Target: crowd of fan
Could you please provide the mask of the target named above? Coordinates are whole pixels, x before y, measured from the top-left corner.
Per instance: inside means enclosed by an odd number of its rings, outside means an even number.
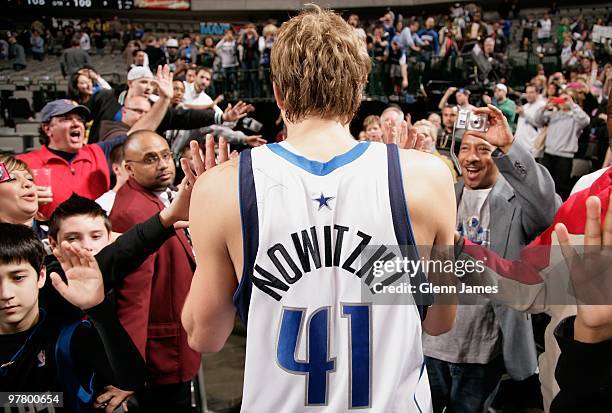
[[[607,60],[612,53],[610,39],[592,41],[593,25],[607,26],[610,22],[610,14],[589,20],[581,15],[571,17],[559,17],[559,10],[553,5],[549,11],[537,16],[532,13],[521,13],[516,2],[503,2],[498,11],[499,18],[484,21],[482,8],[474,3],[454,4],[447,14],[408,18],[389,10],[377,21],[361,22],[357,14],[347,14],[347,22],[356,29],[367,45],[373,64],[366,94],[375,97],[389,97],[394,100],[407,93],[416,94],[423,90],[420,85],[431,79],[431,68],[447,73],[459,71],[468,82],[508,82],[514,65],[514,56],[521,50],[540,61],[548,56],[555,56],[554,67],[558,70],[576,70],[580,73],[590,73],[592,64]],[[124,53],[126,66],[148,64],[154,73],[158,65],[169,64],[174,72],[180,75],[197,65],[213,69],[212,85],[217,93],[233,98],[273,97],[269,80],[270,52],[277,28],[275,21],[237,25],[220,36],[202,35],[193,32],[175,36],[146,32],[141,24],[124,23],[116,17],[110,20],[93,19],[78,21],[54,19],[35,21],[28,30],[3,36],[0,40],[0,59],[11,59],[14,70],[26,68],[26,56],[31,55],[33,59],[42,60],[46,53],[59,53],[76,45],[87,54]],[[476,43],[493,69],[485,78],[469,80],[471,66],[465,58],[465,51],[472,49]],[[64,75],[71,75],[63,69]]]
[[[81,23],[80,34],[66,28],[33,27],[30,46],[33,57],[41,60],[51,41],[63,43],[62,69],[70,81],[71,100],[50,101],[41,111],[42,148],[19,156],[1,155],[0,222],[29,225],[59,259],[48,256],[47,268],[69,275],[70,263],[87,261],[70,243],[76,243],[94,255],[104,277],[102,298],[93,306],[64,290],[57,274],[46,282],[42,276],[41,303],[51,314],[77,323],[84,310],[102,335],[101,351],[83,363],[98,374],[95,382],[96,404],[108,408],[118,406],[139,390],[142,411],[189,411],[190,385],[199,365],[199,354],[190,349],[179,316],[196,265],[185,224],[190,198],[186,186],[195,172],[214,164],[215,139],[220,154],[227,155],[226,142],[250,147],[264,144],[257,121],[246,116],[255,109],[244,101],[220,109],[221,100],[260,96],[262,88],[271,94],[271,85],[261,79],[259,68],[268,69],[276,25],[265,25],[261,37],[255,25],[246,25],[238,35],[229,29],[220,40],[186,34],[180,39],[145,34],[142,28],[124,26],[116,19],[109,22]],[[609,96],[612,89],[612,64],[601,66],[596,62],[587,24],[579,16],[572,25],[561,26],[561,56],[571,40],[571,55],[563,72],[545,73],[542,66],[523,92],[513,89],[502,79],[476,102],[468,88],[449,88],[438,105],[440,111],[414,122],[398,105],[366,118],[359,139],[396,144],[431,153],[442,159],[457,182],[458,230],[469,241],[491,249],[507,260],[519,259],[521,247],[546,234],[563,199],[569,197],[575,179],[597,169],[574,187],[574,192],[589,186],[612,165],[608,136]],[[450,347],[448,338],[425,336],[424,345],[436,411],[448,406],[457,411],[466,400],[485,409],[491,405],[505,368],[513,379],[521,382],[539,372],[547,411],[558,390],[550,386],[559,354],[547,346],[549,364],[538,366],[531,320],[522,312],[492,303],[484,297],[481,305],[460,307]],[[399,94],[408,84],[406,65],[430,63],[459,53],[464,41],[482,42],[485,55],[504,52],[510,37],[503,22],[483,23],[478,7],[454,7],[445,22],[428,16],[422,29],[416,18],[403,27],[403,19],[388,11],[378,23],[363,30],[355,14],[347,20],[361,35],[375,64],[369,82],[377,85],[376,76],[389,76],[389,94]],[[497,147],[477,137],[457,138],[455,124],[459,112],[492,105],[478,111],[488,117],[491,127],[512,129],[514,139]],[[89,53],[102,53],[108,40],[112,51],[126,50],[127,89],[118,96],[89,63]],[[522,46],[530,48],[534,29],[541,44],[552,35],[549,23],[533,25],[529,16],[523,23]],[[235,96],[238,66],[248,71],[246,96]],[[555,312],[546,338],[551,340],[561,320]],[[464,378],[479,377],[478,388],[461,388]],[[9,343],[1,361],[10,358],[14,343]],[[15,52],[16,38],[11,35],[8,56]],[[12,240],[3,236],[0,245],[8,251]],[[31,267],[40,272],[43,265],[36,260]],[[116,288],[110,299],[103,295]],[[28,233],[11,235],[27,239]],[[87,348],[86,339],[76,347]],[[111,229],[124,234],[116,238]]]

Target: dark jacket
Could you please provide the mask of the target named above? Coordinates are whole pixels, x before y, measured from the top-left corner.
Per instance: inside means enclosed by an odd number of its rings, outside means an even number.
[[[161,48],[152,46],[148,46],[145,48],[145,52],[148,56],[149,62],[149,67],[152,72],[156,73],[158,66],[166,64],[166,57],[164,52]]]
[[[91,324],[79,324],[70,340],[70,359],[73,364],[73,369],[69,369],[66,363],[58,363],[56,349],[59,335],[66,325],[65,320],[46,314],[42,309],[38,323],[24,332],[7,335],[0,335],[0,356],[3,361],[13,358],[14,363],[4,367],[0,376],[0,387],[2,391],[53,392],[63,392],[65,405],[67,399],[74,398],[75,394],[68,394],[71,390],[67,378],[72,378],[78,384],[89,390],[90,380],[93,374],[93,387],[94,397],[104,390],[105,386],[112,385],[121,389],[134,391],[140,389],[144,383],[144,363],[137,350],[127,334],[120,325],[107,300],[85,312]],[[74,411],[70,407],[54,411]],[[74,373],[67,374],[68,370]]]
[[[65,76],[71,77],[74,73],[85,66],[92,67],[91,60],[88,53],[81,49],[77,47],[71,47],[71,48],[64,50],[60,63],[61,73]]]
[[[93,121],[89,135],[89,143],[111,139],[115,134],[105,135],[101,133],[102,121],[120,122],[118,114],[122,107],[112,90],[103,90],[93,95],[88,104]],[[177,109],[169,108],[157,129],[159,135],[168,130],[178,129],[187,130],[198,129],[216,123],[222,123],[222,119],[216,122],[214,109],[202,110],[195,110]],[[112,126],[111,124],[105,122],[105,132],[116,129],[117,125]]]
[[[167,229],[162,226],[159,217],[159,213],[155,213],[148,219],[134,226],[116,239],[115,241],[104,248],[95,256],[104,278],[105,291],[109,292],[129,274],[141,264],[153,253],[170,237],[176,232],[172,227]],[[76,307],[65,301],[52,285],[48,276],[45,286],[41,289],[40,300],[41,306],[46,309],[52,315],[56,315],[65,319],[73,320],[81,318],[82,312]],[[47,273],[56,272],[63,277],[63,271],[55,256],[48,256],[46,262]]]
[[[101,122],[105,120],[113,121],[118,112],[120,111],[121,107],[113,90],[100,90],[99,92],[93,95],[87,103],[87,105],[91,113],[92,124],[89,133],[88,142],[93,143],[100,141],[100,132]]]
[[[612,340],[596,343],[583,343],[574,340],[574,326],[575,315],[562,321],[555,330],[555,338],[561,350],[561,354],[555,372],[555,377],[561,389],[551,404],[550,413],[599,412],[609,411],[612,404]]]
[[[99,135],[100,141],[105,141],[120,136],[125,135],[129,132],[130,127],[122,122],[109,120],[104,120],[100,122]]]
[[[144,357],[147,365],[147,382],[154,385],[179,383],[191,380],[196,374],[200,364],[200,355],[189,347],[186,333],[182,326],[180,318],[183,304],[190,288],[195,266],[195,260],[192,248],[184,231],[178,231],[139,267],[124,279],[116,290],[118,314],[121,322]],[[118,191],[110,218],[116,231],[126,231],[136,223],[164,209],[164,205],[155,194],[140,185],[132,178]]]

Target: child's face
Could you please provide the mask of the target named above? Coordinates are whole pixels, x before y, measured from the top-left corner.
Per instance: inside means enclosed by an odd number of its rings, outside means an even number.
[[[39,312],[38,307],[38,299],[39,289],[45,284],[45,269],[41,270],[39,274],[26,260],[18,263],[9,263],[11,264],[0,263],[0,334],[12,334],[27,330],[32,327],[37,320]]]
[[[90,251],[94,256],[110,243],[110,233],[106,227],[104,219],[99,216],[94,217],[87,215],[74,215],[61,220],[57,236],[57,240],[50,238],[51,245],[54,247],[60,246],[61,250],[61,243],[64,241]]]
[[[382,130],[379,124],[375,123],[376,124],[369,125],[366,130],[365,132],[366,134],[366,138],[371,141],[382,142],[382,137],[383,135]]]

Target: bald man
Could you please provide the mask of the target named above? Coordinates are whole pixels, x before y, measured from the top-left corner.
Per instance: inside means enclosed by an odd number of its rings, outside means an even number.
[[[117,290],[117,306],[119,319],[145,359],[147,366],[147,386],[141,401],[144,406],[141,411],[152,412],[190,412],[190,380],[196,375],[200,362],[199,355],[188,347],[186,334],[180,322],[180,312],[188,292],[195,267],[195,262],[189,238],[185,230],[176,230],[175,234],[167,240],[159,250],[148,258],[138,269],[126,277],[123,283]],[[110,217],[114,230],[124,232],[133,226],[170,205],[174,196],[172,185],[175,175],[175,167],[171,151],[166,140],[152,131],[139,131],[132,134],[124,144],[124,156],[127,170],[130,176],[127,183],[118,191]]]

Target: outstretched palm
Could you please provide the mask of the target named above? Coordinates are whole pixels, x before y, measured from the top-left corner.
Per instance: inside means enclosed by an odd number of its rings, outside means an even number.
[[[584,253],[581,257],[573,248],[567,228],[562,224],[558,224],[555,228],[563,254],[569,269],[573,288],[578,302],[577,321],[582,328],[600,339],[612,339],[612,209],[610,203],[612,199],[612,194],[609,200],[603,231],[601,224],[601,203],[599,197],[588,197],[586,206],[587,212],[584,237]]]
[[[240,101],[233,106],[229,103],[223,114],[223,121],[233,122],[238,120],[246,116],[250,112],[255,110],[253,106],[242,101]]]
[[[173,98],[174,92],[172,84],[173,76],[168,65],[158,66],[157,71],[154,82],[157,86],[158,92],[162,98],[171,99]]]
[[[67,282],[66,284],[57,273],[50,274],[52,284],[67,301],[83,310],[91,308],[101,303],[104,299],[104,288],[102,275],[98,266],[97,262],[91,252],[70,244],[65,241],[61,243],[61,248],[56,248],[52,251],[58,259],[65,273]]]

